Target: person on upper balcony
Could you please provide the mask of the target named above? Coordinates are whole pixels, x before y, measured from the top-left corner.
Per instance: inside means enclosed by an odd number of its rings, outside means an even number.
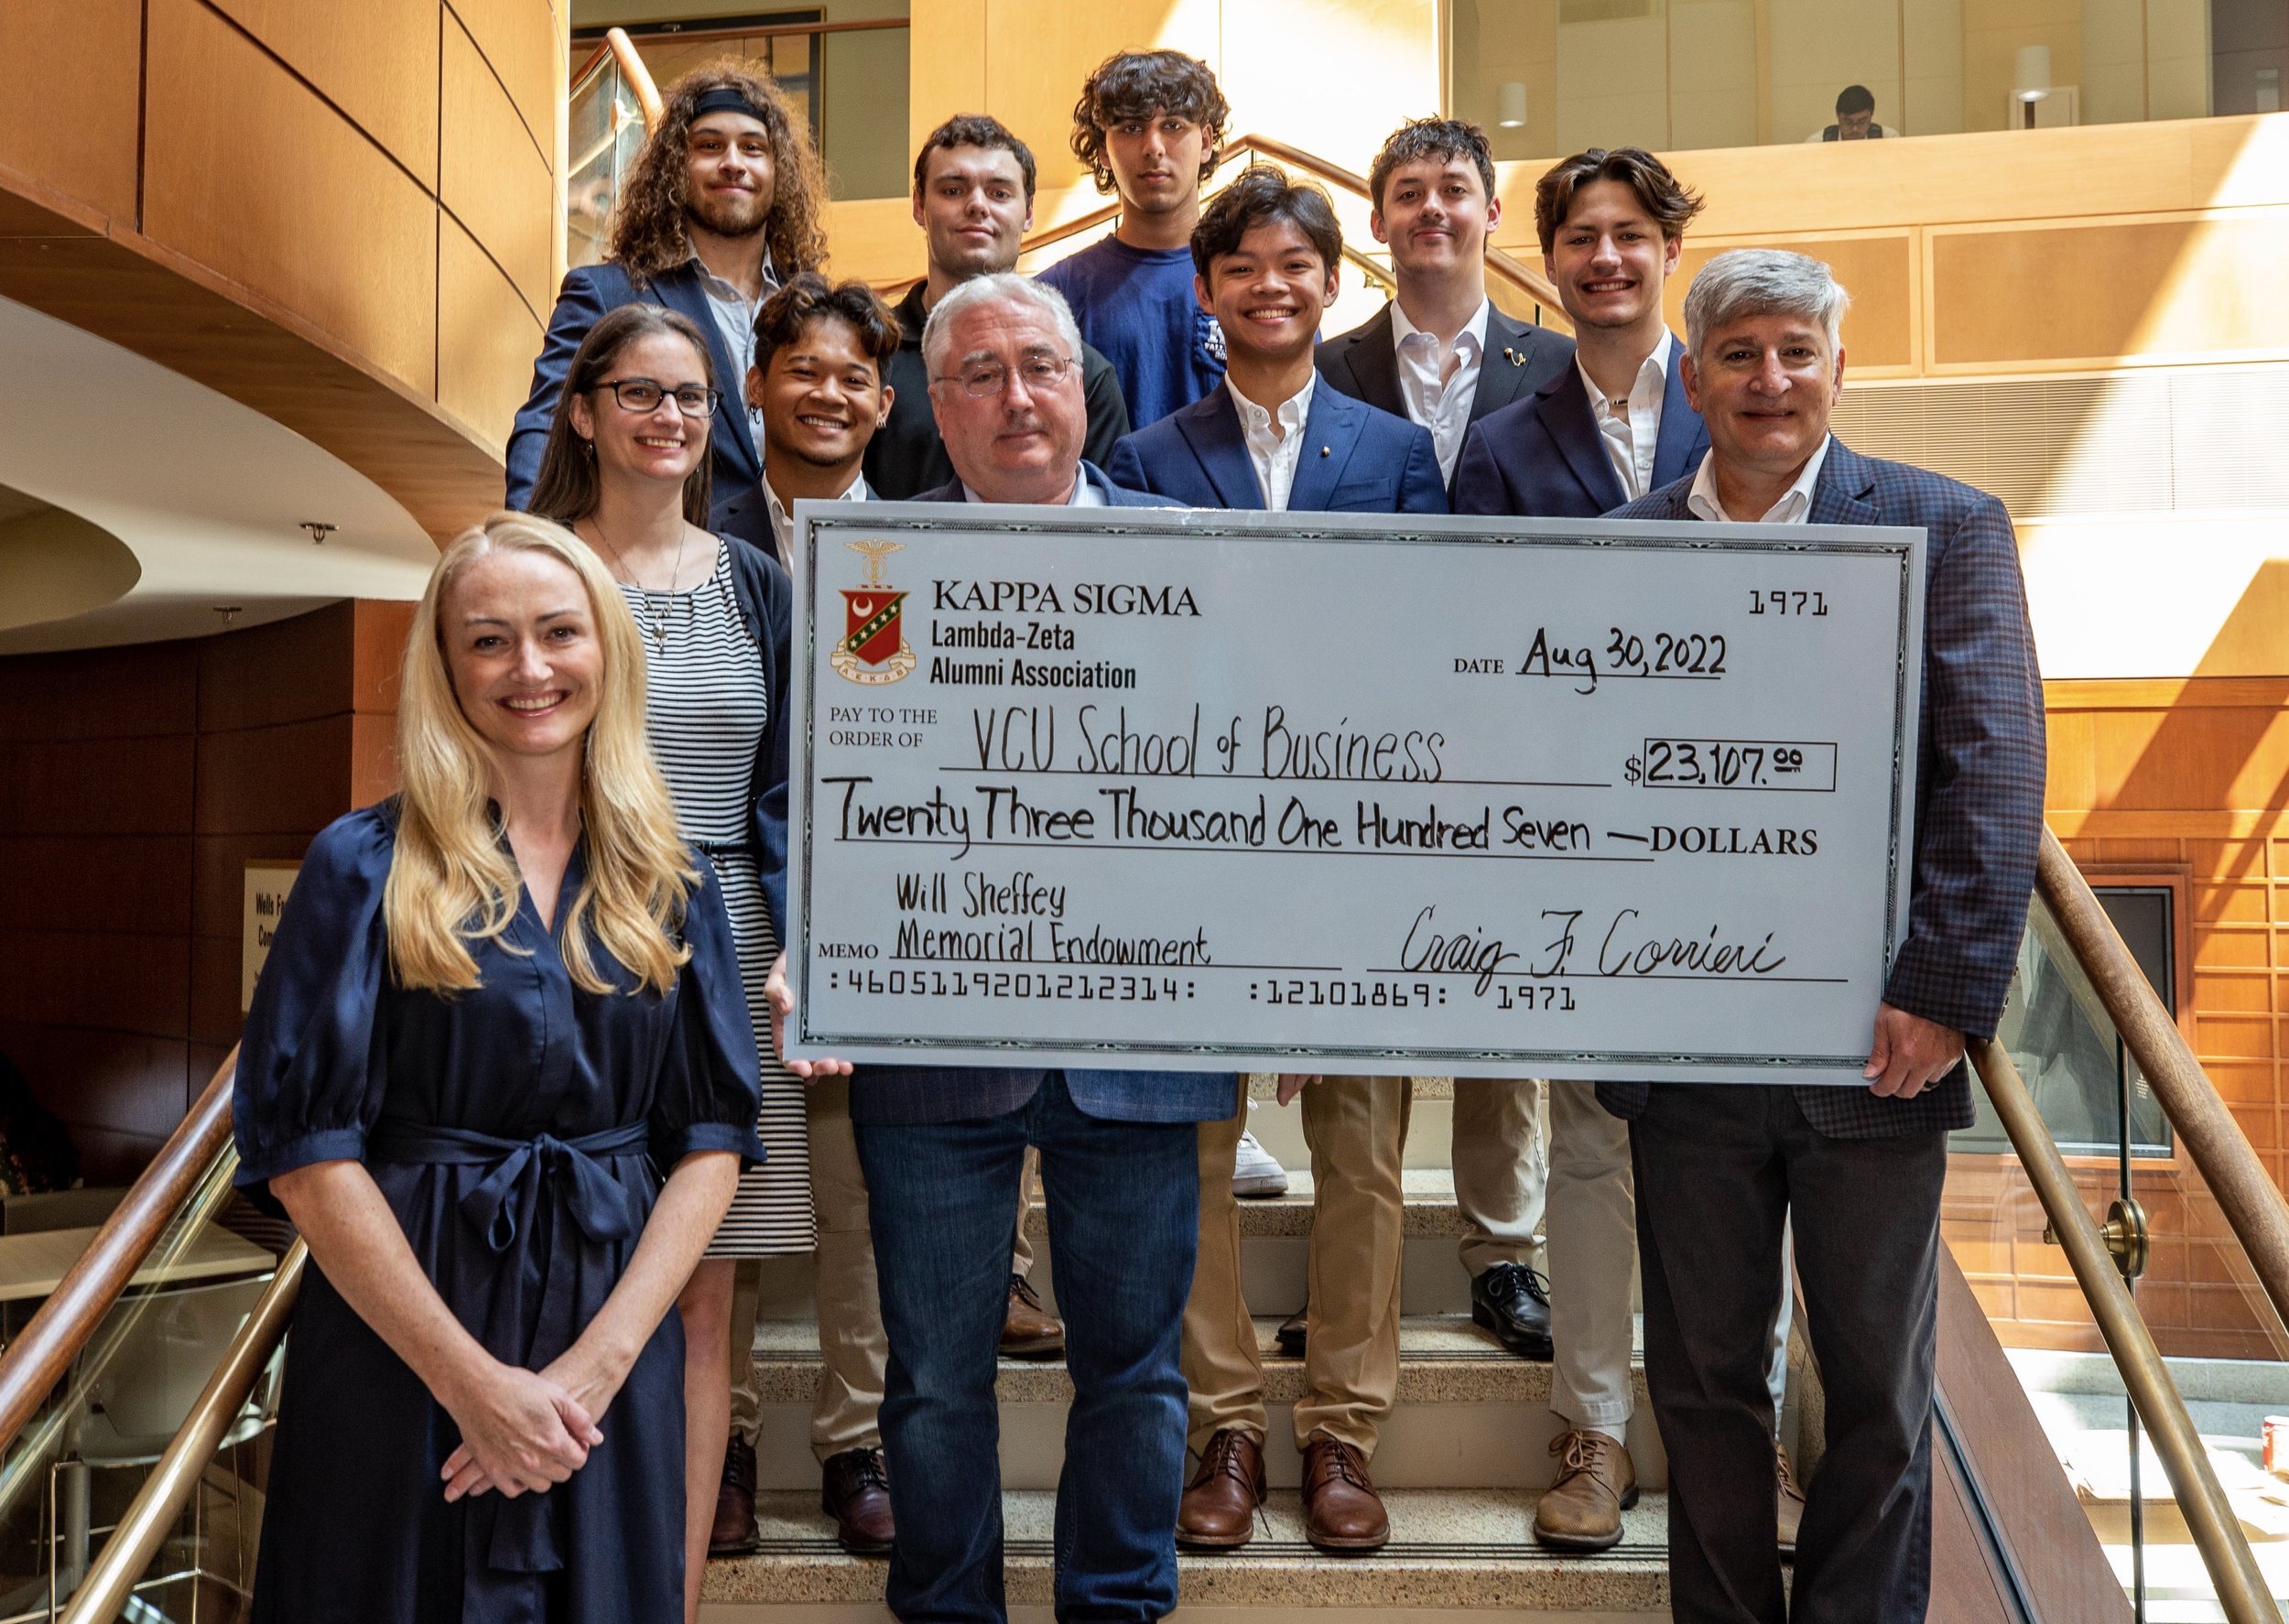
[[[920,339],[930,310],[951,288],[978,276],[1011,272],[1016,265],[1025,232],[1032,226],[1036,163],[1027,145],[990,114],[966,114],[950,118],[929,134],[915,161],[913,218],[926,233],[928,272],[894,308],[902,334],[898,351],[889,359],[887,380],[896,393],[887,420],[866,449],[865,475],[875,493],[885,500],[906,500],[954,477],[932,411]],[[1104,355],[1084,342],[1080,352],[1088,421],[1083,457],[1101,466],[1131,426],[1119,379]]]
[[[1518,321],[1493,306],[1486,291],[1486,252],[1502,213],[1490,144],[1479,126],[1459,119],[1424,118],[1406,122],[1386,140],[1370,169],[1371,231],[1390,248],[1396,294],[1372,319],[1319,346],[1318,371],[1334,388],[1428,428],[1437,444],[1442,478],[1451,486],[1466,428],[1559,374],[1573,353],[1573,344],[1555,331]]]
[[[769,79],[722,62],[694,70],[675,82],[623,183],[606,261],[568,271],[536,364],[529,399],[517,414],[507,447],[506,504],[521,510],[530,498],[566,373],[586,333],[607,310],[638,301],[667,306],[692,321],[708,336],[715,377],[724,384],[711,439],[714,528],[721,529],[721,511],[763,476],[761,415],[745,401],[740,386],[753,363],[754,320],[762,304],[785,280],[823,261],[823,176],[805,124]]]
[[[1230,108],[1207,64],[1176,50],[1116,53],[1090,75],[1075,109],[1071,146],[1102,193],[1118,192],[1123,209],[1112,234],[1052,265],[1038,276],[1065,298],[1085,341],[1109,359],[1120,382],[1132,428],[1146,427],[1217,388],[1224,370],[1224,338],[1215,320],[1194,298],[1190,238],[1200,216],[1200,188],[1216,168]]]
[[[1974,1121],[1964,1042],[1993,1035],[2017,962],[2042,836],[2045,769],[2045,703],[2012,521],[1996,497],[1925,470],[1856,454],[1829,431],[1846,361],[1839,326],[1849,298],[1824,263],[1790,252],[1735,249],[1702,266],[1683,304],[1688,339],[1678,367],[1712,443],[1699,468],[1617,511],[1622,519],[1903,526],[1927,536],[1912,875],[1906,929],[1873,1019],[1865,1088],[1774,1086],[1745,1066],[1740,1082],[1597,1084],[1600,1103],[1629,1123],[1643,1282],[1645,1378],[1668,1460],[1670,1577],[1676,1618],[1735,1624],[1781,1624],[1784,1619],[1922,1624],[1931,1591],[1932,1448],[1940,1203],[1950,1131]],[[1792,1214],[1796,1272],[1826,1391],[1826,1451],[1806,1494],[1792,1586],[1783,1581],[1770,1509],[1774,1422],[1766,1380],[1771,1294]]]
[[[1874,122],[1875,100],[1872,93],[1865,85],[1852,84],[1840,91],[1835,103],[1836,122],[1805,138],[1806,144],[1900,137],[1900,131]]]

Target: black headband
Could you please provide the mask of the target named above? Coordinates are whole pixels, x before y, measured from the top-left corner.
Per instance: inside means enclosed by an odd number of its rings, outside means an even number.
[[[759,108],[740,90],[728,86],[721,86],[703,92],[695,103],[691,116],[693,120],[709,114],[719,112],[737,113],[751,117],[768,127],[770,122],[764,112]]]

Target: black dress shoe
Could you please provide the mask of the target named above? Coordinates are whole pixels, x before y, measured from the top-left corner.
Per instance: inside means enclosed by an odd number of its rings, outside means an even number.
[[[1491,1331],[1505,1348],[1526,1359],[1549,1360],[1553,1352],[1547,1280],[1530,1269],[1516,1263],[1496,1263],[1474,1278],[1471,1284],[1472,1320]]]
[[[1300,1359],[1305,1355],[1307,1344],[1308,1303],[1281,1323],[1275,1334],[1275,1346],[1284,1356]]]

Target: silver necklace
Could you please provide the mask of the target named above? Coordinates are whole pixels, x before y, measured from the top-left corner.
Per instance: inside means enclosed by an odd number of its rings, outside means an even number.
[[[669,582],[664,590],[666,603],[654,607],[655,590],[645,585],[604,532],[598,517],[591,514],[589,521],[611,555],[619,576],[637,590],[642,609],[652,616],[649,629],[656,650],[664,654],[677,598],[676,588],[689,534],[689,524],[682,525]]]

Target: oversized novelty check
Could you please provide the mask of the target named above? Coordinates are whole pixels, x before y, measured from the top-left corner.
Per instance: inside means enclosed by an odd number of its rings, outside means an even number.
[[[830,503],[797,506],[789,948],[799,1008],[790,1055],[934,1063],[1860,1083],[1910,882],[1925,536],[1910,530]]]

